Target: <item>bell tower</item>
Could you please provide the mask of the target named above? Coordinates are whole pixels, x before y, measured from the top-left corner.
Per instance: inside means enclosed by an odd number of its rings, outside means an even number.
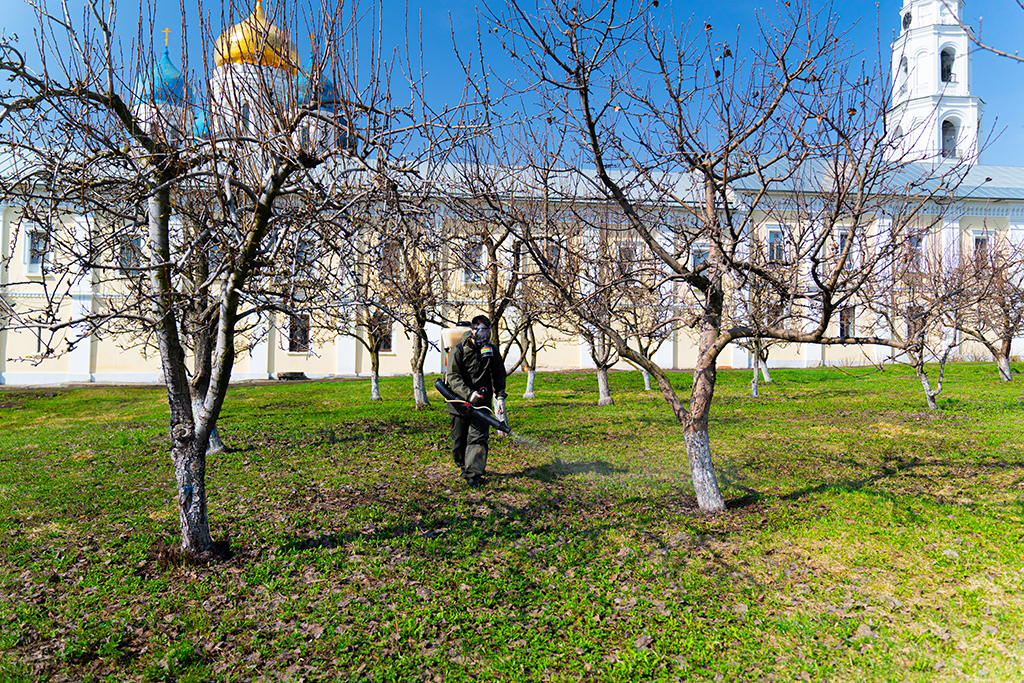
[[[964,159],[971,163],[981,163],[981,151],[978,143],[984,105],[980,97],[972,95],[972,46],[969,30],[960,25],[965,0],[904,0],[900,15],[900,34],[892,45],[892,76],[893,90],[892,107],[887,116],[887,128],[894,141],[893,155],[906,156],[909,160]]]

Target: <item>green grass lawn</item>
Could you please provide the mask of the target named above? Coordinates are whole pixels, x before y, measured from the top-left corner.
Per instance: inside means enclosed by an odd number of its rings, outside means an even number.
[[[233,558],[207,567],[168,563],[161,548],[178,541],[165,392],[151,388],[88,388],[0,391],[0,680],[372,680],[377,681],[1024,680],[1024,379],[1001,385],[991,364],[951,366],[938,412],[927,412],[918,380],[905,369],[776,370],[758,400],[749,396],[749,373],[721,371],[711,422],[712,448],[729,511],[713,518],[696,511],[679,427],[658,393],[644,393],[638,372],[612,375],[614,406],[599,408],[593,373],[540,374],[534,400],[523,400],[524,376],[510,378],[509,420],[523,439],[493,438],[487,487],[465,489],[447,452],[447,417],[435,393],[433,410],[413,411],[409,378],[384,379],[380,404],[370,402],[368,382],[277,383],[232,388],[219,425],[230,451],[209,459],[209,503],[214,537],[229,540]],[[684,397],[691,379],[680,373],[673,378]]]

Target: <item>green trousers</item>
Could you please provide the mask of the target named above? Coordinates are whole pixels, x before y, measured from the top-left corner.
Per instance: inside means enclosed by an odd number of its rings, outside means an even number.
[[[462,472],[462,476],[468,479],[485,474],[488,451],[489,427],[481,421],[462,417],[457,415],[450,415],[451,423],[451,438],[452,454],[454,463]]]

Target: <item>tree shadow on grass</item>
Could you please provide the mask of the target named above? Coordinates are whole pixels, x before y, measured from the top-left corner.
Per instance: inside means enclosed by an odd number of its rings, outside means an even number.
[[[1014,469],[1024,469],[1024,462],[1001,461],[980,463],[957,463],[948,459],[888,459],[877,467],[876,471],[861,477],[829,480],[818,484],[805,486],[777,496],[780,501],[798,501],[808,496],[829,491],[860,491],[866,488],[897,476],[922,480],[934,484],[934,477],[916,471],[925,467],[940,467],[987,471]],[[733,469],[719,466],[719,471],[723,484],[744,493],[743,497],[727,500],[727,509],[737,509],[759,503],[770,495],[739,483],[740,475]],[[917,495],[928,495],[924,489],[917,491]]]
[[[586,462],[565,462],[557,457],[554,461],[543,465],[525,468],[516,472],[504,473],[488,473],[489,478],[498,479],[531,478],[546,483],[553,483],[574,475],[585,474],[592,474],[600,476],[610,476],[627,473],[629,469],[616,467],[608,462],[601,460]]]
[[[550,523],[553,513],[556,517],[561,507],[573,504],[563,495],[557,492],[532,498],[522,506],[489,499],[481,499],[474,504],[487,507],[484,512],[474,514],[454,513],[424,516],[407,522],[365,525],[362,529],[343,532],[328,532],[313,536],[292,536],[278,548],[283,552],[295,552],[318,548],[337,548],[359,541],[377,544],[416,538],[422,540],[475,538],[480,541],[511,543],[514,547],[517,540],[527,537],[545,539],[537,542],[540,547],[563,544],[567,542],[561,534],[564,530],[561,525]],[[621,527],[622,523],[603,520],[583,530],[573,530],[574,538],[600,535],[612,528]],[[408,546],[405,551],[430,555],[437,551],[428,547],[413,548]],[[478,554],[482,549],[469,554]],[[514,526],[507,522],[518,522]]]
[[[777,496],[780,500],[791,501],[797,501],[809,495],[837,489],[855,491],[859,490],[900,473],[905,473],[915,465],[904,467],[894,467],[882,466],[880,471],[864,477],[853,479],[840,479],[801,488],[782,495]],[[739,509],[759,503],[770,495],[750,487],[744,486],[738,482],[739,476],[736,472],[724,467],[719,467],[719,473],[723,484],[743,492],[743,496],[726,501],[727,509]]]

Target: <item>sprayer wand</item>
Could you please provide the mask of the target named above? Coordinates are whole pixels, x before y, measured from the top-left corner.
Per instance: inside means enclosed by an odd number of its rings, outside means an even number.
[[[453,404],[465,416],[477,417],[494,428],[507,434],[512,433],[507,421],[503,422],[497,419],[492,413],[491,409],[485,406],[476,407],[458,395],[440,378],[435,381],[435,387],[447,403]]]

